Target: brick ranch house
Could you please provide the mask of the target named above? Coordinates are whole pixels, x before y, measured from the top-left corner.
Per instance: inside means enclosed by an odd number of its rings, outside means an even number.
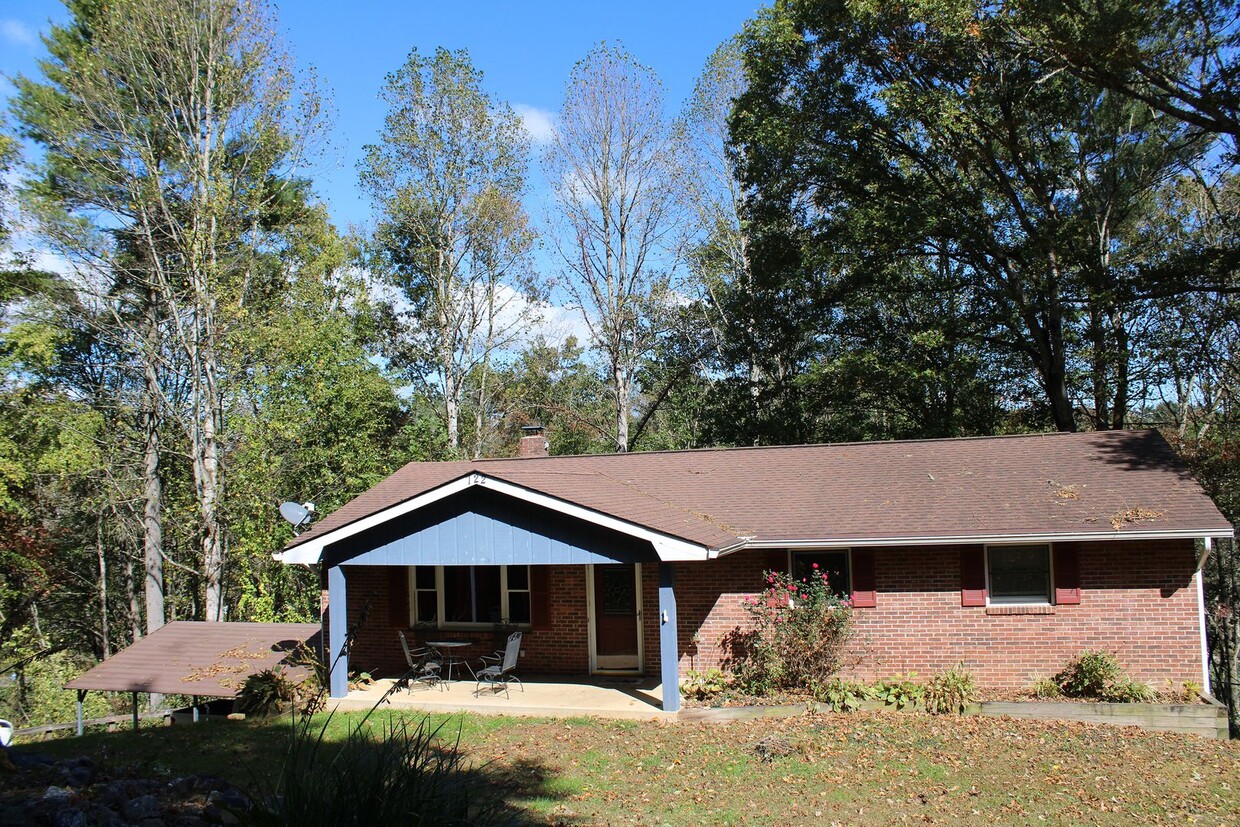
[[[345,696],[349,667],[389,675],[404,671],[397,630],[423,640],[446,636],[477,641],[467,656],[493,650],[510,628],[524,629],[522,674],[641,674],[661,677],[664,710],[680,709],[679,679],[688,669],[714,667],[728,658],[727,634],[745,623],[742,599],[761,590],[764,569],[803,571],[816,562],[853,601],[863,659],[856,674],[871,679],[913,669],[927,675],[962,661],[982,685],[1015,689],[1054,672],[1083,649],[1109,649],[1138,680],[1208,683],[1204,659],[1204,613],[1200,570],[1215,538],[1230,537],[1234,530],[1154,430],[551,457],[541,434],[523,438],[520,459],[411,463],[313,526],[276,556],[285,563],[316,566],[321,575],[333,697]],[[349,629],[356,630],[351,651],[340,651]]]

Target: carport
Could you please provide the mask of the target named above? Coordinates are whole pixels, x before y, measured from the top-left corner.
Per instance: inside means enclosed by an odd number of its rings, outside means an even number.
[[[306,667],[289,665],[290,655],[305,645],[320,653],[320,625],[311,623],[241,623],[173,621],[66,684],[64,688],[77,690],[76,714],[77,734],[83,735],[83,702],[88,690],[131,693],[134,730],[138,727],[138,693],[190,695],[193,699],[195,721],[199,698],[235,698],[249,676],[283,664],[294,681],[306,675]]]

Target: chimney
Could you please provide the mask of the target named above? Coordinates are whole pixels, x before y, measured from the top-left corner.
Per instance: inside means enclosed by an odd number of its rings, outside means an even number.
[[[544,429],[542,425],[529,425],[521,427],[524,434],[519,443],[518,457],[523,458],[534,458],[547,457],[549,453],[549,444],[543,434]]]

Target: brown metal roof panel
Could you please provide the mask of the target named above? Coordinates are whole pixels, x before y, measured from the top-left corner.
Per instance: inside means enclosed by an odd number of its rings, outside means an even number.
[[[211,623],[196,621],[173,621],[66,684],[68,689],[198,695],[206,697],[235,697],[248,676],[284,663],[291,652],[303,644],[315,645],[314,637],[321,632],[318,624],[292,623]],[[295,668],[289,670],[293,676],[304,670]]]

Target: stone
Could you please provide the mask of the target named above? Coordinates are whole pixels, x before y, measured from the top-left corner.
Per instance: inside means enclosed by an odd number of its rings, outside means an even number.
[[[226,720],[231,721],[242,721],[246,720],[246,713],[230,713],[226,716]]]
[[[53,785],[46,788],[40,799],[44,801],[57,803],[62,802],[67,802],[73,793],[68,789]]]
[[[18,769],[39,769],[53,766],[56,762],[54,758],[45,754],[35,753],[27,753],[23,752],[10,754],[11,759]]]
[[[235,788],[212,791],[208,796],[207,805],[215,805],[229,810],[243,812],[250,811],[251,803],[248,797]]]
[[[32,820],[30,808],[26,802],[14,802],[0,805],[0,827],[15,827],[29,824]]]
[[[129,801],[122,807],[122,813],[124,817],[132,821],[141,821],[148,818],[157,818],[160,813],[160,805],[159,800],[156,796],[148,794],[140,796]]]
[[[67,785],[73,788],[78,789],[84,788],[92,783],[95,777],[95,771],[93,766],[76,766],[70,769],[66,777],[66,781]]]
[[[209,804],[203,809],[202,816],[203,820],[209,824],[224,825],[237,825],[241,823],[240,818],[234,813],[228,810],[222,808],[214,804]]]
[[[79,809],[72,807],[55,810],[49,819],[52,827],[87,827],[87,820],[85,814]]]

